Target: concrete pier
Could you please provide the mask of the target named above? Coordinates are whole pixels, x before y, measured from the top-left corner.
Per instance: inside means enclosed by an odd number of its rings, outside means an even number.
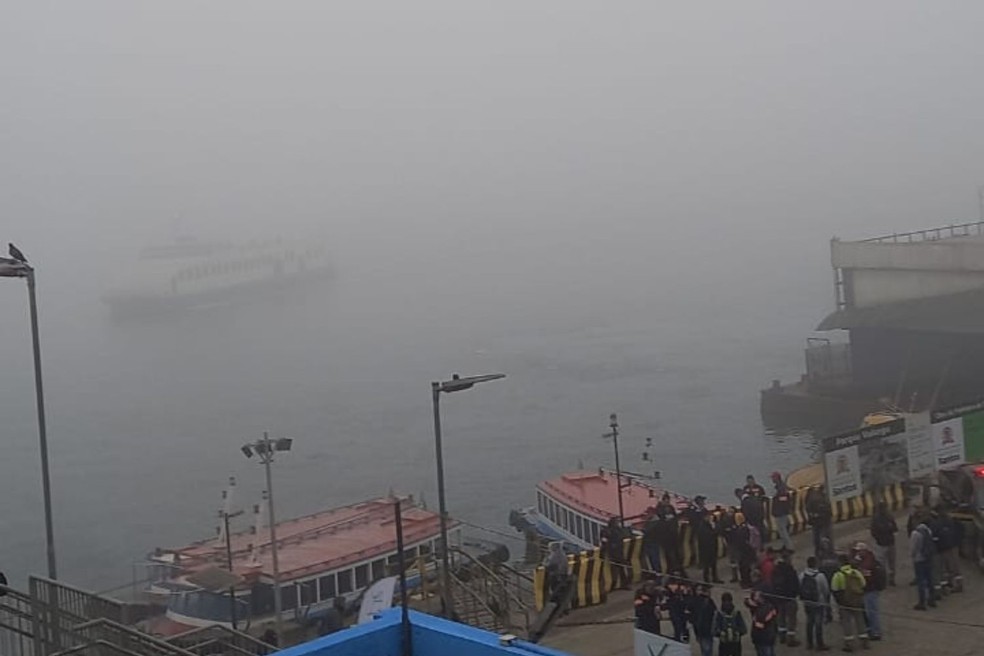
[[[913,578],[911,562],[908,557],[908,538],[903,535],[907,515],[901,513],[897,519],[901,530],[898,536],[898,586],[886,588],[881,597],[881,619],[884,637],[881,641],[871,643],[870,654],[921,656],[968,656],[981,653],[984,634],[984,578],[974,563],[961,560],[965,591],[945,597],[936,609],[915,612],[916,589],[908,584]],[[616,591],[610,594],[608,604],[574,611],[559,622],[543,644],[581,656],[633,656],[633,592]],[[867,518],[835,525],[834,532],[837,549],[842,550],[859,540],[871,544]],[[812,551],[810,533],[796,536],[797,553],[793,560],[798,571],[803,569],[807,555]],[[825,638],[833,653],[840,652],[841,632],[835,608],[835,621],[824,628]],[[724,590],[731,591],[747,620],[749,615],[742,605],[747,593],[735,585],[718,585],[712,592],[716,602]],[[794,648],[776,644],[777,654],[809,654],[804,644]],[[800,605],[797,637],[804,642],[805,616]],[[754,648],[747,635],[743,642],[743,654],[755,654]],[[669,630],[670,622],[664,619],[663,630]],[[691,653],[700,653],[694,642]],[[689,572],[694,575],[697,569],[691,568]]]

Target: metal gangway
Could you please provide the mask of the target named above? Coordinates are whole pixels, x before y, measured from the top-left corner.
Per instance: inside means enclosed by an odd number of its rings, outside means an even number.
[[[4,656],[201,656],[218,653],[236,656],[265,656],[276,649],[246,634],[217,625],[205,627],[167,638],[157,637],[140,630],[136,625],[154,612],[149,605],[125,602],[46,578],[31,576],[27,593],[7,585],[0,585],[0,653]]]

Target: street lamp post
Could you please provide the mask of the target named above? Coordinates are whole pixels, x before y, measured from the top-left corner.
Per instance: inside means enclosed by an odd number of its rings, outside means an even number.
[[[222,517],[224,524],[224,532],[227,563],[227,567],[230,574],[234,574],[233,557],[231,542],[230,525],[230,519],[234,518],[243,514],[242,510],[231,513],[227,510],[222,510]],[[237,630],[237,613],[235,593],[235,585],[234,583],[229,587],[230,601],[230,614],[232,629]]]
[[[57,573],[53,525],[45,413],[40,350],[34,268],[29,265],[21,252],[10,243],[9,249],[13,259],[0,258],[0,277],[26,278],[28,292],[33,348],[33,355],[38,423],[46,539],[47,570],[49,579],[57,579]]]
[[[450,592],[450,572],[448,526],[448,516],[445,490],[440,405],[440,394],[466,390],[477,384],[503,378],[506,374],[492,374],[464,377],[454,374],[450,380],[439,382],[431,382],[434,423],[436,461],[440,519],[440,530],[442,551],[441,558],[441,585],[445,616],[449,618],[453,616],[453,597]]]
[[[241,449],[248,459],[255,453],[260,457],[260,462],[265,466],[269,520],[269,528],[273,573],[275,628],[279,645],[283,640],[282,621],[282,605],[276,532],[276,524],[274,510],[274,500],[271,465],[276,451],[290,451],[292,444],[292,438],[279,438],[271,440],[268,432],[264,430],[263,439],[244,445]]]

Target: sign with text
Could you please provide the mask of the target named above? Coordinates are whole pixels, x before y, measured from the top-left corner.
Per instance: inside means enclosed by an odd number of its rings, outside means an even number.
[[[933,438],[930,414],[926,412],[905,414],[905,432],[907,441],[910,478],[915,479],[932,475],[936,470],[936,452]]]
[[[910,476],[910,448],[905,430],[905,418],[899,418],[823,439],[825,472],[827,481],[827,490],[831,501],[843,500],[907,480]]]

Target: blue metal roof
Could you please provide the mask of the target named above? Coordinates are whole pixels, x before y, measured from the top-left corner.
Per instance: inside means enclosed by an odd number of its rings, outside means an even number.
[[[506,645],[501,643],[501,636],[497,634],[415,611],[410,612],[412,655],[417,656],[569,656],[568,654],[517,639]],[[372,622],[354,627],[277,652],[275,656],[403,656],[401,621],[401,608],[393,608],[383,612]]]

